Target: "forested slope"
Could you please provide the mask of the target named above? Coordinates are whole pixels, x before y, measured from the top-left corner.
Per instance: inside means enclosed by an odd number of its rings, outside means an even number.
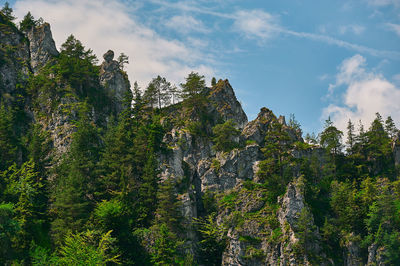
[[[128,59],[122,54],[116,61],[111,50],[106,53],[101,64],[91,50],[71,35],[57,52],[50,30],[50,25],[27,14],[22,22],[16,27],[11,9],[5,5],[0,14],[0,265],[114,265],[384,265],[400,265],[400,183],[399,178],[400,146],[399,133],[390,117],[383,119],[378,113],[372,124],[355,126],[350,120],[347,133],[340,132],[329,119],[320,135],[303,139],[300,126],[293,116],[288,121],[263,107],[256,119],[249,122],[228,80],[212,80],[211,87],[207,87],[203,76],[192,71],[178,89],[161,76],[155,77],[146,88],[140,89],[135,82],[132,87],[123,68]]]

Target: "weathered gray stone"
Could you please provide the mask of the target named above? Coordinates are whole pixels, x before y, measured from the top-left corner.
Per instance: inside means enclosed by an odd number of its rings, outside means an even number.
[[[132,93],[130,89],[130,84],[126,73],[121,70],[119,63],[115,60],[113,60],[114,56],[114,52],[110,50],[102,56],[105,60],[100,67],[100,82],[107,92],[114,100],[114,105],[118,113],[123,109],[122,103],[124,98],[127,93]]]
[[[0,52],[0,93],[5,97],[13,98],[17,88],[16,85],[25,83],[30,72],[29,65],[29,48],[26,41],[24,41],[23,35],[16,31],[13,27],[2,24],[2,28],[0,31]]]
[[[49,60],[55,57],[59,54],[56,48],[55,43],[52,37],[52,33],[51,32],[49,23],[45,23],[37,27],[33,27],[27,34],[29,42],[30,54],[30,60],[32,71],[35,73],[37,73],[39,69],[45,65]]]
[[[248,122],[247,117],[240,104],[236,97],[232,87],[227,79],[225,80],[219,80],[216,86],[213,87],[210,92],[209,98],[212,102],[214,108],[215,107],[224,121],[232,119],[236,124],[238,129],[243,129],[247,122]]]

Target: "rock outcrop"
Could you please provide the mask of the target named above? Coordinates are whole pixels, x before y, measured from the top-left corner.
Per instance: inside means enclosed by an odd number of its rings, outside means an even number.
[[[4,20],[2,16],[0,16],[0,85],[0,93],[4,96],[11,98],[13,98],[16,91],[18,89],[17,84],[24,84],[30,71],[29,66],[29,48],[27,43],[24,39],[24,36],[14,27],[7,24],[3,24]]]
[[[52,32],[51,34],[50,26],[47,22],[37,27],[33,27],[27,34],[29,42],[30,56],[30,61],[31,67],[33,72],[36,73],[50,60],[55,57],[59,54],[56,48],[55,43],[52,37]]]
[[[100,81],[101,85],[105,87],[108,95],[114,98],[115,103],[114,104],[116,107],[118,113],[123,109],[122,103],[124,98],[127,93],[131,93],[130,88],[130,84],[126,73],[121,70],[119,64],[114,58],[114,53],[111,49],[103,55],[104,61],[100,67]]]
[[[217,84],[213,87],[212,87],[210,91],[209,98],[212,102],[217,111],[224,121],[228,120],[230,119],[234,121],[239,129],[243,129],[247,122],[248,122],[247,117],[240,104],[236,97],[232,87],[227,79],[225,80],[219,80]]]
[[[278,198],[278,203],[281,207],[278,212],[278,217],[281,228],[282,228],[284,237],[280,247],[280,261],[281,265],[300,265],[298,264],[312,265],[311,261],[318,261],[319,265],[327,265],[326,256],[322,253],[322,249],[319,242],[321,238],[314,224],[314,220],[312,215],[305,203],[304,194],[304,181],[301,177],[288,184],[285,195],[282,197]],[[298,230],[304,233],[305,228],[300,228],[301,226],[306,227],[309,232],[309,236],[303,238],[301,243],[297,234]],[[311,254],[314,258],[309,258]]]
[[[395,162],[396,165],[400,165],[400,133],[398,133],[396,137],[394,139],[392,144],[392,148],[395,161]]]

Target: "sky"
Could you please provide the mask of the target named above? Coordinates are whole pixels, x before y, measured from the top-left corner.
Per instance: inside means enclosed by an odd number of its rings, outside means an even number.
[[[400,127],[400,0],[332,0],[328,1],[294,0],[267,1],[263,0],[136,0],[15,0],[9,2],[19,20],[30,10],[35,18],[41,17],[51,24],[54,39],[58,48],[71,33],[88,48],[92,49],[101,61],[104,53],[110,48],[118,55],[122,52],[129,56],[129,63],[126,67],[131,83],[135,81],[144,89],[152,78],[161,75],[178,86],[192,70],[205,76],[208,84],[213,76],[219,79],[228,79],[235,90],[237,96],[250,121],[256,117],[261,107],[269,107],[277,116],[294,114],[304,132],[320,132],[326,119],[330,117],[337,127],[345,132],[347,123],[350,118],[357,126],[360,119],[367,129],[378,111],[385,119],[389,114]]]

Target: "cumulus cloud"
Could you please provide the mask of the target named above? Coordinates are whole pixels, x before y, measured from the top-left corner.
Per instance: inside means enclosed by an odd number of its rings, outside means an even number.
[[[58,47],[65,41],[68,35],[72,34],[87,47],[93,49],[101,61],[102,56],[108,49],[112,49],[117,55],[123,51],[131,59],[127,69],[131,82],[137,80],[143,88],[155,75],[161,75],[176,83],[181,82],[188,73],[193,70],[204,74],[208,77],[213,75],[214,70],[206,65],[211,64],[205,61],[205,57],[200,51],[181,42],[164,38],[152,29],[138,22],[136,14],[138,7],[133,3],[127,4],[120,0],[67,0],[63,1],[43,0],[17,0],[14,6],[15,14],[21,19],[29,10],[36,17],[42,17],[51,24],[54,38]]]
[[[177,15],[166,21],[165,26],[174,30],[180,33],[187,34],[191,32],[197,32],[206,33],[210,31],[205,27],[205,26],[202,21],[201,21],[197,19],[192,16],[186,15]]]
[[[345,132],[348,120],[350,119],[354,122],[361,120],[367,128],[375,117],[375,113],[378,112],[384,117],[391,116],[395,121],[400,122],[400,88],[386,79],[382,74],[367,70],[365,58],[360,55],[356,55],[343,61],[339,67],[339,71],[336,77],[336,83],[330,86],[330,88],[337,88],[341,86],[345,86],[345,91],[341,96],[342,104],[333,103],[323,109],[322,120],[330,116],[338,128]]]
[[[276,33],[280,31],[280,28],[276,17],[264,11],[255,9],[256,10],[244,10],[238,11],[234,17],[234,29],[242,33],[249,38],[259,38],[263,40],[266,40],[273,37]]]
[[[388,29],[394,32],[399,36],[400,36],[400,26],[399,24],[387,23],[385,24]]]

